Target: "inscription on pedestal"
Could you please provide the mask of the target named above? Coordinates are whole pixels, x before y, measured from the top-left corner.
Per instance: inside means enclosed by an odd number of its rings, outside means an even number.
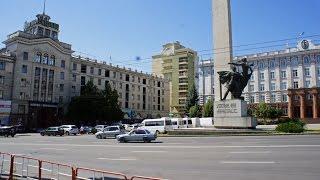
[[[217,117],[242,117],[247,116],[247,107],[245,102],[240,100],[226,100],[224,101],[219,101],[215,102],[214,107],[214,116]]]

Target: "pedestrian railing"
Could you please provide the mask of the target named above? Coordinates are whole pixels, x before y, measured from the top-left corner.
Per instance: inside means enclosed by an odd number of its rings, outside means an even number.
[[[34,158],[20,155],[16,155],[7,153],[0,152],[0,179],[7,179],[12,180],[16,178],[35,180],[37,179],[58,180],[114,180],[161,180],[161,178],[157,178],[140,176],[133,176],[129,178],[124,174],[115,172],[93,169],[80,167],[76,167],[65,164],[58,163]]]

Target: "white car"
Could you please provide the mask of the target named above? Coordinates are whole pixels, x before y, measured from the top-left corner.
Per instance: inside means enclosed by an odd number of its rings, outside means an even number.
[[[96,138],[101,139],[106,139],[108,137],[112,138],[116,138],[117,135],[124,134],[124,129],[122,129],[118,126],[110,126],[106,127],[103,131],[100,131],[95,134]]]
[[[79,134],[79,128],[78,130],[77,126],[73,125],[63,125],[59,127],[63,129],[65,134],[67,135],[71,135],[71,134],[75,135]]]
[[[108,126],[106,125],[96,125],[94,128],[98,131],[96,132],[102,131]]]

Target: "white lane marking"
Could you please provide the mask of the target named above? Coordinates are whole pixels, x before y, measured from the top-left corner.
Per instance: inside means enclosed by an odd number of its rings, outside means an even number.
[[[45,150],[51,150],[60,151],[64,151],[68,149],[66,149],[52,148],[40,148],[38,149]]]
[[[137,153],[165,153],[168,151],[132,151],[130,152]]]
[[[237,151],[233,152],[228,152],[231,154],[267,154],[272,152],[270,151]]]
[[[249,146],[251,145],[246,146],[242,146],[238,145],[238,146],[233,145],[215,146],[170,146],[158,145],[154,144],[154,146],[148,145],[122,145],[120,144],[110,145],[88,144],[90,145],[82,144],[52,144],[54,143],[46,144],[26,143],[1,143],[0,141],[0,145],[9,145],[14,146],[12,145],[21,146],[55,146],[76,147],[98,147],[123,148],[171,148],[175,149],[180,148],[185,149],[183,148],[192,149],[196,149],[217,148],[290,148],[309,147],[320,148],[320,145],[270,145],[255,145]]]
[[[221,164],[274,164],[277,162],[273,161],[220,161]]]
[[[134,161],[138,159],[133,158],[96,158],[99,160],[104,160],[119,161]]]

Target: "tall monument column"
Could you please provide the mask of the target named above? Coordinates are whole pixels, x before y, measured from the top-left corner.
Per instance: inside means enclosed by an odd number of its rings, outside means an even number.
[[[223,85],[220,90],[219,75],[217,72],[222,71],[229,71],[232,69],[228,63],[232,62],[232,36],[231,19],[231,15],[230,0],[212,0],[213,20],[213,38],[214,38],[213,42],[214,63],[215,73],[214,78],[215,82],[215,101],[219,101],[225,91],[226,91]],[[227,98],[230,99],[230,96]],[[221,91],[222,88],[222,93]]]

